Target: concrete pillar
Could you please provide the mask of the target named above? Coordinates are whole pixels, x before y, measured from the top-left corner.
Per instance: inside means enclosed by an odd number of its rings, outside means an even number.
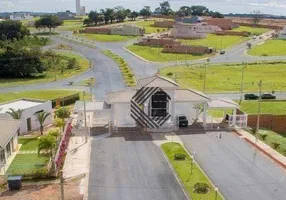
[[[115,124],[115,120],[114,117],[115,113],[114,104],[111,104],[111,109],[110,118],[111,126],[112,128]]]
[[[207,121],[207,106],[206,102],[203,106],[203,127],[206,127]]]
[[[237,110],[238,109],[233,109],[233,118],[232,125],[235,126],[236,122]]]
[[[198,106],[196,106],[196,121],[199,117],[199,113],[200,115],[199,111],[200,111]]]

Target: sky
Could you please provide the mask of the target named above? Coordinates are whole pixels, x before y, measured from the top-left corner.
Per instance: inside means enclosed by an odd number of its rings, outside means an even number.
[[[185,5],[189,6],[194,5],[203,5],[214,11],[218,11],[222,13],[249,13],[255,10],[259,10],[263,13],[268,14],[282,15],[286,15],[286,0],[169,0],[170,3],[173,10],[176,10],[180,7]],[[30,11],[39,12],[55,12],[68,10],[75,11],[75,0],[0,0],[0,12]],[[159,6],[159,2],[161,2],[164,0],[81,0],[81,5],[86,7],[87,13],[91,10],[98,10],[102,8],[113,7],[118,6],[122,6],[129,9],[138,11],[146,5],[151,6],[152,11]]]

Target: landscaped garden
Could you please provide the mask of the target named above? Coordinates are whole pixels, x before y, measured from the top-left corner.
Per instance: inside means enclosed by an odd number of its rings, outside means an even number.
[[[145,28],[145,33],[149,34],[150,33],[158,33],[158,29],[159,31],[160,32],[167,31],[168,29],[169,28],[154,27],[150,26],[154,24],[154,21],[141,21],[136,23],[137,26]]]
[[[215,199],[220,200],[223,198],[218,193],[216,197],[216,192],[213,186],[208,179],[195,162],[192,161],[192,159],[183,147],[178,143],[169,142],[162,145],[161,147],[179,178],[182,182],[183,186],[191,198],[193,200],[206,200]]]
[[[260,35],[266,32],[270,31],[270,29],[264,28],[253,27],[247,26],[240,26],[237,28],[235,28],[231,31],[241,31],[239,32],[245,31],[250,32],[254,35]]]
[[[244,70],[244,92],[259,92],[258,83],[262,78],[263,82],[262,91],[266,92],[279,91],[286,91],[286,63],[280,62],[272,63],[259,63],[247,64]],[[207,66],[206,75],[206,92],[210,93],[227,92],[240,92],[242,72],[242,64],[231,64],[227,65],[213,65]],[[183,87],[196,89],[202,91],[203,89],[205,73],[205,67],[203,66],[193,65],[195,66],[186,66],[168,67],[160,69],[160,74],[169,78],[175,79],[176,83],[177,82]]]
[[[286,40],[272,39],[271,39],[260,45],[258,45],[249,50],[248,52],[250,55],[259,56],[286,56]]]
[[[212,34],[208,34],[206,38],[202,39],[189,40],[181,39],[180,40],[183,44],[194,45],[205,46],[212,47],[216,49],[227,49],[239,44],[249,39],[249,37],[238,36],[234,36],[226,35],[224,36]]]
[[[163,48],[157,47],[142,46],[136,45],[130,45],[132,46],[128,46],[127,49],[141,57],[147,60],[157,62],[163,62],[174,61],[179,60],[177,61],[188,60],[193,60],[205,58],[211,55],[208,54],[202,55],[192,55],[188,54],[187,57],[185,54],[181,54],[165,53],[161,52]]]
[[[79,37],[83,38],[100,42],[119,42],[126,41],[132,39],[134,39],[138,36],[132,36],[116,35],[100,34],[89,34],[83,33],[81,34],[76,34],[77,37]]]
[[[114,60],[118,65],[121,71],[123,77],[125,81],[125,84],[130,87],[135,86],[136,86],[136,81],[133,73],[131,69],[128,65],[124,59],[113,53],[109,50],[106,50],[102,52],[104,53],[104,54]]]

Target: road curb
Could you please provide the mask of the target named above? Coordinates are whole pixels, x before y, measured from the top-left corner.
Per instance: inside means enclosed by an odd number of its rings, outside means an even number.
[[[264,154],[277,164],[281,167],[286,170],[286,165],[273,156],[262,148],[247,138],[244,137],[243,139],[248,143],[253,146]],[[244,136],[237,131],[237,130],[233,130],[233,132],[239,136]]]

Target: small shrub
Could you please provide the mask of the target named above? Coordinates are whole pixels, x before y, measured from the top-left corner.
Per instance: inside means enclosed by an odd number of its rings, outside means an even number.
[[[165,75],[169,76],[173,76],[173,73],[171,72],[169,72]]]
[[[268,54],[264,53],[263,52],[262,56],[268,56]]]
[[[205,194],[209,191],[209,187],[208,184],[204,183],[196,183],[194,186],[194,192],[197,193],[201,194]]]
[[[174,160],[185,160],[186,159],[186,155],[184,154],[178,154],[180,153],[174,155]]]
[[[281,144],[277,141],[273,141],[272,144],[274,148],[274,149],[278,149],[280,145]]]
[[[261,137],[263,141],[265,141],[268,135],[266,134],[260,134]]]

